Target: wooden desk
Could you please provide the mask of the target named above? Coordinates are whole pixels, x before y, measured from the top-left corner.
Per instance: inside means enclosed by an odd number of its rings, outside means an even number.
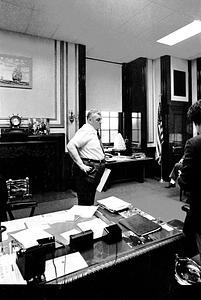
[[[3,141],[0,138],[0,160],[1,170],[6,180],[10,178],[15,179],[29,177],[30,179],[30,184],[31,192],[61,191],[62,189],[64,178],[64,166],[65,144],[65,134],[51,134],[49,135],[36,135],[28,136],[26,140],[22,141]]]
[[[107,185],[106,183],[106,188],[110,186],[111,184],[125,181],[134,180],[140,182],[144,182],[145,174],[146,167],[151,166],[152,162],[154,161],[153,158],[145,157],[147,158],[139,159],[128,158],[122,157],[123,158],[117,156],[117,157],[114,156],[115,161],[107,161],[106,163],[106,167],[110,169],[111,169],[111,171],[109,179]]]
[[[152,241],[130,248],[124,239],[118,243],[108,244],[101,240],[97,240],[90,249],[81,252],[89,267],[62,277],[52,281],[47,285],[43,285],[35,290],[38,294],[33,296],[40,296],[42,291],[46,296],[56,297],[63,297],[67,294],[72,295],[74,300],[80,298],[80,293],[83,293],[83,297],[90,299],[131,299],[140,292],[143,299],[146,297],[162,297],[157,299],[163,299],[169,292],[174,282],[174,263],[175,253],[179,253],[184,250],[183,244],[184,238],[182,232],[175,229],[168,231],[164,229],[151,235]],[[50,228],[46,230],[57,237],[61,233],[66,231],[74,226],[71,222],[61,222],[63,223],[49,224]],[[109,221],[118,222],[121,216],[104,211],[102,211]],[[59,256],[66,253],[69,253],[70,249],[67,245],[66,247],[56,250],[55,254],[51,253],[50,257]],[[123,231],[127,230],[122,226]]]

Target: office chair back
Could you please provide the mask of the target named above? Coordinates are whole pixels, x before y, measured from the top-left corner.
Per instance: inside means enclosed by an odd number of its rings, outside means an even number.
[[[27,177],[23,179],[10,179],[6,181],[6,182],[8,193],[7,209],[10,219],[14,219],[14,217],[12,213],[12,210],[14,210],[26,208],[31,208],[31,211],[29,216],[33,216],[37,202],[32,199],[32,195],[30,192],[29,182],[29,178]]]

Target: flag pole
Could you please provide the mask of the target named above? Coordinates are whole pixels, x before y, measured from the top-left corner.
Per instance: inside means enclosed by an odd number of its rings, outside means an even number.
[[[158,106],[158,112],[157,129],[157,139],[156,152],[158,160],[158,164],[160,165],[160,182],[163,183],[163,170],[162,157],[164,137],[163,132],[162,116],[161,113],[161,101],[159,101]]]
[[[161,160],[160,173],[161,173],[160,176],[161,176],[160,179],[160,183],[163,183],[164,182],[162,174],[163,169],[162,166],[162,162]]]

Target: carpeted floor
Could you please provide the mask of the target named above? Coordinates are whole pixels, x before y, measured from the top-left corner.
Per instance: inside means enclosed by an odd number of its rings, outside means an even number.
[[[111,196],[115,196],[131,203],[135,206],[160,219],[164,221],[169,221],[173,219],[178,219],[183,221],[185,217],[185,213],[181,210],[181,206],[185,203],[179,201],[179,187],[168,189],[164,187],[167,186],[167,182],[162,183],[154,179],[148,179],[146,178],[144,183],[128,182],[117,184],[112,185],[109,189],[104,192],[96,192],[96,200],[97,200]],[[35,211],[35,215],[40,214],[61,210],[67,209],[71,207],[75,204],[77,204],[77,200],[76,195],[73,191],[69,190],[68,191],[59,193],[54,192],[42,194],[34,195],[34,197],[38,202],[38,206]],[[14,214],[16,218],[20,218],[28,216],[29,211],[25,210],[21,210],[19,211],[15,211]]]

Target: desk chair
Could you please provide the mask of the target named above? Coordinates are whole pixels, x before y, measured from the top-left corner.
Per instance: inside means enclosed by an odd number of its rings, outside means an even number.
[[[11,179],[7,180],[6,183],[8,192],[7,211],[9,216],[11,220],[15,220],[12,210],[15,210],[27,208],[31,208],[30,215],[29,214],[30,217],[34,215],[35,207],[37,206],[37,202],[32,199],[32,194],[30,194],[29,189],[29,178],[27,177],[24,179],[14,179],[16,180]]]

